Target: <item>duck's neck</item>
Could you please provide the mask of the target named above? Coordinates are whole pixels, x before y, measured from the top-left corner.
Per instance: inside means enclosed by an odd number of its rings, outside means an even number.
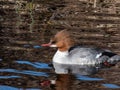
[[[59,53],[59,55],[63,56],[68,55],[68,49],[67,51],[63,51],[57,50],[57,53]]]
[[[62,47],[58,47],[58,50],[62,52],[67,51],[76,44],[74,42],[69,40],[69,41],[64,42],[63,46]]]
[[[69,47],[65,47],[63,48],[58,48],[58,51],[63,52],[64,52],[68,51],[70,47],[68,48]]]

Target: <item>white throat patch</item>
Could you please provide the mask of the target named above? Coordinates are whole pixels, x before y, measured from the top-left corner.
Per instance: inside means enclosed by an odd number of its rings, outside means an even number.
[[[51,45],[49,46],[51,47],[57,47],[57,45],[53,44]]]

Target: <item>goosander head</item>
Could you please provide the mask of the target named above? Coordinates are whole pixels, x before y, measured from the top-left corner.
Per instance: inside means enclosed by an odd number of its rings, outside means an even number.
[[[55,36],[51,38],[50,42],[47,44],[42,44],[42,46],[56,47],[57,47],[59,51],[67,51],[70,47],[74,45],[74,40],[72,36],[71,37],[71,33],[66,30],[61,30],[63,31],[58,32]]]

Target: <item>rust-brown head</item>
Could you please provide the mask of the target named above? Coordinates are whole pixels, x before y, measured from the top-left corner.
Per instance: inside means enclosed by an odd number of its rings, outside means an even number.
[[[66,30],[63,30],[59,32],[53,37],[52,37],[49,44],[42,44],[42,46],[56,47],[61,51],[65,51],[69,49],[70,47],[74,45],[74,40],[72,36],[71,37],[71,33]]]

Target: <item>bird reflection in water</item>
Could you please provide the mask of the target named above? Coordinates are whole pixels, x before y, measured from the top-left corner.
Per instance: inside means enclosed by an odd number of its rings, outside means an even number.
[[[74,82],[75,77],[71,74],[59,74],[58,73],[57,78],[54,84],[52,85],[51,86],[52,90],[73,90],[72,87],[72,86]]]
[[[85,66],[79,66],[81,65],[77,66],[78,65],[74,66],[65,65],[65,67],[68,72],[67,74],[54,74],[55,78],[54,76],[54,79],[47,80],[43,81],[39,84],[41,84],[41,86],[46,86],[44,87],[49,86],[50,88],[50,90],[77,90],[74,88],[78,88],[73,86],[78,83],[76,81],[76,80],[85,81],[100,81],[104,79],[98,78],[92,78],[88,76],[91,75],[92,75],[98,72],[100,67],[100,65],[98,69],[98,67],[90,66],[86,65],[88,66],[83,65]],[[67,68],[70,67],[69,69]],[[62,66],[64,66],[63,64]],[[53,78],[53,75],[52,76]]]
[[[45,80],[41,82],[40,83],[40,84],[44,90],[48,90],[49,87],[49,90],[75,90],[71,88],[73,87],[72,86],[75,80],[75,77],[71,74],[58,74],[54,76],[57,76],[53,79],[49,80]]]

